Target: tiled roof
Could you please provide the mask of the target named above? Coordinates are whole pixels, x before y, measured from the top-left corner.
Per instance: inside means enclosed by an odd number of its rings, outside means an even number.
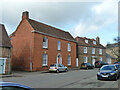
[[[104,48],[105,50],[105,47],[99,43],[94,39],[90,39],[85,37],[77,37],[75,38],[76,40],[78,45],[81,46],[93,47],[100,48]],[[85,43],[85,40],[88,40],[88,43]],[[96,41],[96,44],[93,44],[93,41]]]
[[[75,41],[75,40],[70,33],[56,28],[42,23],[36,21],[31,19],[28,19],[28,21],[35,31],[43,33],[49,35],[59,38],[68,40],[76,42]]]
[[[111,48],[118,47],[118,43],[114,43],[112,44],[108,44],[107,43],[106,48]]]
[[[10,38],[9,38],[5,28],[3,24],[0,24],[0,46],[5,47],[11,47],[11,45]]]

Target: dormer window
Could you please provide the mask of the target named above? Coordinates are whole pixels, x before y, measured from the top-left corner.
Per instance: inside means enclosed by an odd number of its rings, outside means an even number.
[[[96,45],[96,41],[92,41],[94,42],[92,43]]]
[[[88,40],[85,40],[85,43],[88,43]]]

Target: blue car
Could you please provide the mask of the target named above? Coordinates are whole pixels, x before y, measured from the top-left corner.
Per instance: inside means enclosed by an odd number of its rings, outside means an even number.
[[[15,83],[9,82],[0,82],[0,90],[34,90],[34,89],[27,86]]]

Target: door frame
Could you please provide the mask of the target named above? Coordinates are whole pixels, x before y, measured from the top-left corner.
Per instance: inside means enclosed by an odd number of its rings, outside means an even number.
[[[0,60],[4,60],[4,64],[3,68],[4,72],[3,70],[1,74],[5,74],[5,72],[6,62],[7,58],[4,58],[0,57]]]
[[[59,52],[57,55],[57,62],[56,60],[57,64],[62,64],[62,56]],[[58,56],[60,56],[60,61],[58,63]]]

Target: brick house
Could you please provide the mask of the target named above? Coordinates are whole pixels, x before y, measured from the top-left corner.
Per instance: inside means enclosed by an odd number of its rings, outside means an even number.
[[[37,71],[44,70],[48,69],[51,64],[56,63],[61,63],[64,65],[70,67],[68,68],[76,67],[76,42],[75,40],[70,33],[59,29],[42,23],[31,19],[29,19],[29,11],[28,13],[27,11],[22,13],[22,19],[20,23],[15,32],[14,32],[10,35],[12,46],[13,44],[12,53],[12,66],[14,70],[33,71]]]
[[[117,59],[118,57],[116,56],[120,54],[118,54],[119,46],[118,48],[118,43],[114,43],[112,44],[107,44],[106,47],[106,51],[107,61],[111,64],[112,64],[117,61],[119,61]]]
[[[11,73],[11,45],[10,38],[9,38],[5,28],[3,24],[0,24],[0,74],[7,74]]]
[[[77,56],[79,64],[80,67],[81,63],[88,62],[94,65],[95,63],[95,61],[101,60],[102,61],[106,61],[106,54],[105,47],[104,46],[100,44],[100,40],[99,37],[96,37],[96,41],[95,39],[91,39],[84,37],[77,37],[75,38],[77,42]]]

